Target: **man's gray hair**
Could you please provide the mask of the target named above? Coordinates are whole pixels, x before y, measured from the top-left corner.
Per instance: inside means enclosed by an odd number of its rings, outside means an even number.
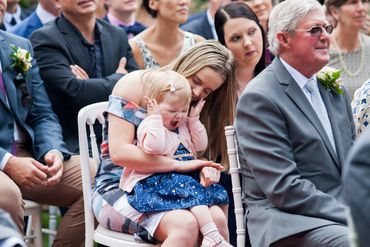
[[[268,28],[269,28],[267,37],[269,42],[269,48],[271,52],[275,55],[279,55],[279,49],[280,45],[275,37],[277,32],[290,32],[294,30],[297,26],[301,19],[305,17],[309,12],[322,11],[324,14],[324,10],[321,4],[316,0],[285,0],[274,7],[271,12],[269,19]]]

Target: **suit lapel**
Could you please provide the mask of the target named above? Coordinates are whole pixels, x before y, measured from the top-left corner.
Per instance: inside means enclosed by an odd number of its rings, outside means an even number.
[[[15,114],[19,113],[18,105],[18,101],[19,103],[21,99],[21,92],[19,92],[16,88],[13,82],[13,78],[14,79],[16,75],[14,70],[10,69],[11,61],[12,63],[10,56],[11,52],[10,47],[2,35],[0,35],[1,47],[1,61],[3,77],[4,85],[6,90],[9,106],[6,102],[5,98],[2,98],[3,103],[4,103],[8,110],[12,109],[11,111],[15,118],[19,120],[18,116]]]
[[[279,59],[274,59],[272,65],[276,72],[276,76],[278,77],[280,83],[287,86],[286,93],[288,96],[297,106],[303,113],[306,117],[312,124],[319,134],[323,141],[328,151],[332,157],[338,167],[339,167],[339,162],[338,157],[335,152],[327,135],[325,130],[322,125],[321,122],[312,106],[301,89],[297,83],[290,74],[285,68]]]
[[[103,74],[104,75],[108,73],[108,71],[115,71],[115,68],[111,69],[110,70],[109,66],[113,65],[112,60],[115,54],[112,54],[113,49],[111,48],[114,41],[111,40],[111,35],[109,35],[103,25],[100,25],[98,21],[95,23],[97,24],[100,31],[100,40],[102,48],[102,53],[104,61],[104,67],[102,72]],[[125,42],[120,42],[123,43]]]
[[[332,129],[335,143],[336,147],[337,153],[336,157],[339,157],[338,165],[343,164],[344,160],[343,153],[343,145],[340,143],[342,142],[340,130],[337,119],[334,113],[332,105],[332,97],[331,92],[323,87],[321,83],[318,83],[319,88],[320,92],[322,98],[327,111],[328,117],[331,124]],[[333,149],[330,150],[334,153],[335,153]]]

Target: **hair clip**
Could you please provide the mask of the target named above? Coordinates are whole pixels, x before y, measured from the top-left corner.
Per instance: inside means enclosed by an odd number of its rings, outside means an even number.
[[[172,92],[176,91],[176,90],[174,82],[169,82],[170,86],[170,92]]]

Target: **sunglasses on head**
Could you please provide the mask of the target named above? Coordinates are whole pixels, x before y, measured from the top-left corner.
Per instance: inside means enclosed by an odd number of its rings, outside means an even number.
[[[297,29],[294,31],[299,31],[308,32],[312,35],[310,36],[316,37],[320,36],[323,32],[324,29],[326,33],[331,34],[333,30],[333,25],[329,24],[330,25],[322,26],[316,26],[312,27],[309,29]]]

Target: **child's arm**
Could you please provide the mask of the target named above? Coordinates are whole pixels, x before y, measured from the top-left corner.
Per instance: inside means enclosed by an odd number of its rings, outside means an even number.
[[[165,151],[166,147],[166,129],[163,124],[162,116],[159,113],[159,108],[157,103],[155,99],[151,99],[145,96],[144,95],[144,99],[147,105],[147,111],[148,115],[140,124],[137,131],[138,145],[142,148],[145,153],[151,154],[166,155]]]
[[[191,107],[188,119],[188,125],[191,138],[195,151],[202,151],[206,149],[208,144],[208,138],[207,133],[205,127],[200,121],[199,119],[200,113],[204,105],[205,101],[202,99],[198,101],[198,102],[195,106]]]

